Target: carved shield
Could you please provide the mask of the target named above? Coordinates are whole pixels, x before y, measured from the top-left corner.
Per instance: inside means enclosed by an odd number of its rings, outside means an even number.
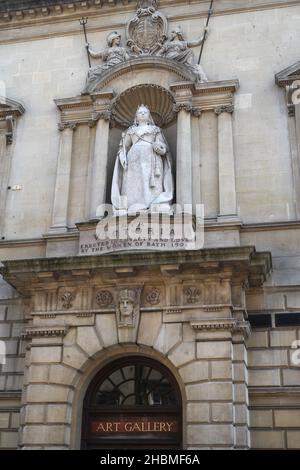
[[[127,44],[135,53],[142,54],[152,54],[159,50],[166,38],[167,28],[167,19],[159,12],[154,12],[153,9],[145,9],[139,11],[133,19],[127,24]]]

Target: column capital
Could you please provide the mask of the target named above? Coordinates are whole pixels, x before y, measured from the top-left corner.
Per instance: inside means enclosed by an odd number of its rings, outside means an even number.
[[[288,111],[288,115],[291,117],[295,117],[295,106],[300,104],[300,80],[296,80],[292,83],[287,85],[286,88],[286,98]]]
[[[62,122],[58,124],[58,130],[61,132],[65,130],[66,129],[70,129],[74,131],[76,128],[78,124],[76,122],[72,122],[68,121],[66,122]]]
[[[227,113],[232,114],[234,111],[234,106],[232,105],[222,105],[217,107],[216,107],[214,111],[215,111],[215,114],[219,116],[221,114],[226,112]]]
[[[201,109],[197,107],[192,106],[192,104],[187,102],[183,102],[181,103],[176,103],[174,106],[174,112],[178,113],[179,112],[183,110],[187,112],[192,114],[193,116],[200,117],[202,113]]]
[[[6,145],[11,145],[13,140],[13,134],[14,124],[15,120],[13,115],[8,115],[1,119],[0,117],[0,131],[2,135],[5,135],[6,139]]]
[[[101,119],[106,121],[110,121],[112,117],[112,113],[110,109],[106,109],[99,111],[95,111],[92,113],[92,117],[91,122],[95,122]]]

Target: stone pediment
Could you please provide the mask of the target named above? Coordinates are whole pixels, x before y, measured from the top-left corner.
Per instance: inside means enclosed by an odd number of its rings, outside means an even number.
[[[133,69],[135,73],[145,70],[148,77],[148,83],[155,83],[155,77],[158,71],[163,71],[168,72],[173,75],[173,81],[189,81],[196,82],[195,74],[182,64],[173,60],[166,58],[162,58],[154,56],[147,56],[128,60],[113,67],[104,72],[95,87],[93,92],[99,91],[109,86],[112,81],[127,74],[132,74]],[[134,77],[130,76],[130,80],[132,81]],[[150,70],[151,76],[148,75]],[[133,86],[135,83],[131,83]]]
[[[0,119],[2,119],[6,117],[7,116],[12,116],[17,117],[23,114],[25,110],[22,104],[18,102],[8,98],[0,96]]]
[[[288,67],[275,75],[275,81],[277,85],[281,87],[285,87],[292,84],[295,80],[300,80],[300,61],[299,61],[294,64],[293,65]]]
[[[0,127],[6,134],[7,144],[11,144],[13,136],[14,124],[15,119],[23,114],[25,110],[22,104],[18,102],[5,97],[0,97]]]

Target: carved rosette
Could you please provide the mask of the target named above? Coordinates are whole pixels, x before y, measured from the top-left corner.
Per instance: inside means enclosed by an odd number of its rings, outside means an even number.
[[[156,305],[160,303],[160,297],[161,293],[159,289],[157,288],[153,288],[149,290],[146,295],[146,302],[152,305]]]
[[[96,293],[96,300],[97,304],[101,307],[107,307],[112,304],[113,300],[113,297],[110,291],[106,290],[102,290]]]
[[[140,55],[149,54],[151,55],[160,50],[167,37],[167,19],[162,13],[157,11],[158,1],[152,0],[139,1],[137,5],[138,9],[134,17],[127,25],[126,31],[127,41],[127,45],[131,50],[133,54]]]

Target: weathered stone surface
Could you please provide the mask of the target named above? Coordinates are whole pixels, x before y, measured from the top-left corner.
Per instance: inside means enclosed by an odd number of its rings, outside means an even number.
[[[277,366],[281,366],[288,365],[287,351],[282,350],[278,349],[270,350],[264,349],[266,350],[250,350],[248,354],[249,367],[262,367]]]
[[[25,445],[46,444],[66,444],[68,439],[68,430],[65,426],[61,425],[54,425],[50,426],[42,425],[27,425],[24,427],[22,443]]]
[[[226,445],[233,445],[233,426],[229,425],[223,425],[188,425],[187,430],[187,441],[189,445],[196,444],[213,445],[217,446]]]
[[[179,369],[179,372],[181,376],[183,381],[186,383],[193,382],[197,382],[207,380],[209,377],[208,367],[208,363],[205,361],[195,361],[191,363],[184,366]]]
[[[35,404],[33,405],[27,405],[25,409],[25,422],[28,423],[43,423],[45,420],[45,405]]]
[[[229,379],[231,380],[233,375],[232,364],[230,361],[212,361],[211,364],[211,377],[213,380],[222,379]]]
[[[139,327],[137,343],[142,344],[149,346],[153,346],[154,342],[158,335],[159,330],[161,326],[162,320],[162,315],[159,311],[154,313],[142,313]]]
[[[164,354],[166,354],[177,344],[182,340],[182,324],[163,324],[160,329],[159,333],[156,339],[154,344],[154,348]]]
[[[1,432],[1,437],[0,444],[1,448],[6,449],[16,449],[18,444],[18,432],[13,431],[11,432]]]
[[[283,385],[288,386],[300,386],[300,371],[299,366],[298,368],[292,369],[285,369],[282,371],[283,379]]]
[[[10,336],[11,328],[11,324],[9,323],[0,323],[0,338],[6,338]]]
[[[271,428],[273,427],[273,417],[272,410],[250,410],[250,426],[256,428],[256,427]]]
[[[115,315],[113,314],[103,314],[101,315],[97,315],[96,320],[96,325],[97,331],[101,338],[103,342],[104,348],[118,343],[117,329]]]
[[[249,386],[279,386],[281,382],[280,379],[280,369],[262,370],[257,369],[257,370],[252,369],[248,371],[249,377]]]
[[[87,355],[92,356],[98,352],[102,349],[102,345],[100,343],[94,327],[80,327],[79,329],[78,327],[77,338],[77,344],[84,350]]]
[[[61,360],[62,348],[58,346],[59,347],[32,347],[31,350],[31,359],[32,363],[57,363],[61,362]]]
[[[247,347],[250,348],[264,348],[268,347],[268,331],[257,331],[253,330],[251,334],[247,341]]]
[[[300,428],[300,410],[295,409],[293,410],[285,409],[287,410],[276,410],[274,411],[274,415],[275,427],[295,427]]]
[[[211,407],[212,417],[212,421],[215,422],[232,422],[233,420],[233,407],[232,403],[213,403]]]
[[[0,428],[7,428],[9,425],[9,420],[10,414],[8,413],[0,412]]]
[[[72,384],[74,378],[77,372],[73,368],[65,366],[66,365],[56,365],[54,364],[50,366],[49,371],[49,383],[59,384],[66,385]]]
[[[300,449],[300,431],[287,431],[287,447],[290,449]]]
[[[187,398],[190,400],[217,401],[226,400],[232,400],[233,396],[233,388],[231,382],[211,382],[207,383],[199,383],[191,385],[187,385],[186,390],[187,394]]]
[[[218,358],[223,359],[228,359],[232,357],[232,347],[230,341],[220,341],[216,342],[211,341],[207,342],[197,342],[197,359],[214,359]]]
[[[49,368],[48,366],[44,364],[45,365],[31,365],[28,372],[28,381],[31,382],[46,382],[48,381],[49,373]]]
[[[11,426],[14,430],[14,428],[18,428],[20,424],[20,413],[18,412],[14,413],[12,413],[11,418]]]
[[[208,423],[210,420],[210,416],[209,405],[206,403],[198,402],[200,403],[188,403],[187,406],[187,422],[203,422]]]
[[[43,385],[29,385],[27,393],[27,402],[35,402],[39,403],[43,402],[47,403],[48,402],[67,402],[70,397],[70,389],[67,387],[56,385],[49,385],[45,384]]]
[[[290,330],[292,329],[288,330],[276,330],[270,331],[270,346],[273,347],[291,347],[292,344],[295,339],[296,341],[296,330]]]
[[[248,403],[248,387],[243,383],[234,383],[233,385],[234,395],[234,399],[236,403],[242,403],[240,404]]]
[[[49,405],[47,406],[46,415],[46,422],[49,423],[61,423],[70,422],[70,416],[69,409],[70,409],[68,405],[54,404],[56,405]]]
[[[249,414],[248,410],[247,403],[243,404],[235,404],[234,407],[234,420],[235,424],[245,424],[245,423],[249,424]]]
[[[256,430],[251,432],[251,447],[255,449],[284,449],[284,432],[280,431],[271,431]]]
[[[235,438],[235,448],[237,449],[241,448],[246,449],[250,448],[250,434],[249,430],[247,426],[235,426],[234,432]]]
[[[78,347],[74,346],[70,346],[68,347],[64,347],[63,350],[63,357],[62,362],[67,365],[76,369],[80,369],[86,362],[88,360],[88,356],[81,351]]]
[[[177,367],[181,367],[182,365],[195,359],[196,351],[195,343],[191,342],[183,342],[177,346],[168,356],[172,363]]]

